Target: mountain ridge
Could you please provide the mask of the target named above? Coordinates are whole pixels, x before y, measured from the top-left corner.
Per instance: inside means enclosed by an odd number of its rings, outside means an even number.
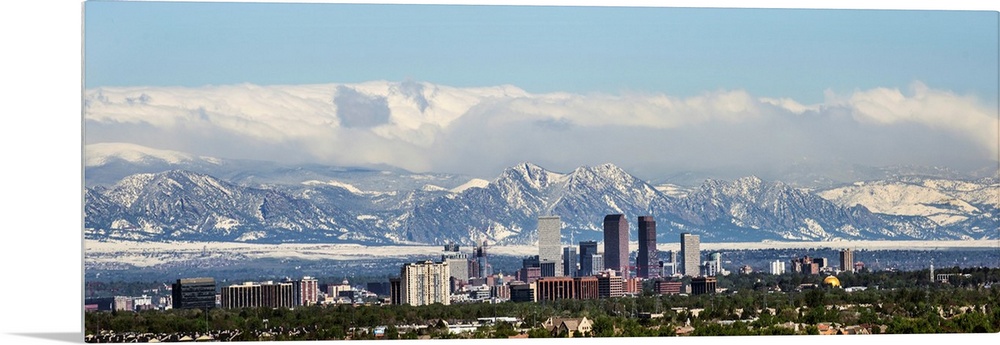
[[[395,181],[393,192],[369,192],[347,179],[310,180],[313,183],[237,183],[203,173],[178,169],[126,176],[110,187],[87,186],[85,192],[85,237],[97,239],[120,238],[150,240],[196,239],[256,242],[313,242],[418,243],[438,244],[446,242],[472,243],[487,239],[490,243],[529,244],[537,242],[537,216],[558,214],[563,219],[565,235],[579,239],[600,239],[600,220],[605,214],[624,213],[630,221],[634,239],[636,217],[649,214],[657,219],[660,240],[671,240],[681,232],[694,232],[708,241],[810,240],[968,239],[996,238],[994,215],[998,206],[982,193],[998,187],[995,180],[970,181],[937,179],[921,180],[925,186],[954,197],[960,219],[945,224],[927,215],[886,212],[870,202],[844,202],[828,195],[835,189],[812,191],[750,175],[730,181],[710,179],[682,194],[666,193],[611,163],[577,167],[567,174],[550,171],[528,161],[507,168],[491,180],[484,180],[456,191],[445,188],[463,186],[476,178],[443,174],[411,174],[382,171],[351,171],[359,181]],[[257,177],[268,180],[266,172]]]

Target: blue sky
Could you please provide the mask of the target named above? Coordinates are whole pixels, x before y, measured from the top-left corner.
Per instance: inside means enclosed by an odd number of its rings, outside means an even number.
[[[261,85],[363,82],[373,80],[415,80],[460,87],[511,84],[534,93],[561,91],[580,93],[661,92],[682,97],[718,90],[744,90],[758,97],[789,97],[807,105],[822,101],[826,90],[842,93],[879,87],[903,88],[915,81],[995,103],[997,90],[997,11],[959,11],[720,9],[499,6],[207,3],[86,2],[84,19],[85,87],[116,86],[193,86],[250,83]]]

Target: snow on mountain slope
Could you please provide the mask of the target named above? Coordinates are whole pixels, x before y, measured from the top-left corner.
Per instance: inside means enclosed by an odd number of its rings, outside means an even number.
[[[981,210],[967,202],[932,187],[944,184],[943,182],[931,183],[927,185],[920,185],[901,182],[879,181],[878,182],[858,183],[850,186],[821,191],[816,194],[843,207],[861,205],[876,213],[906,216],[920,216],[927,217],[939,225],[945,226],[966,220],[971,216],[981,213]]]
[[[450,190],[453,193],[460,193],[470,188],[485,188],[489,183],[489,181],[482,179],[474,178],[461,185]]]
[[[984,179],[973,182],[956,180],[936,179],[926,179],[920,182],[923,186],[934,189],[968,202],[972,204],[985,205],[989,205],[995,208],[1000,208],[1000,183],[995,179]]]
[[[346,190],[354,194],[359,195],[378,195],[383,193],[378,192],[368,191],[364,191],[350,184],[334,180],[324,181],[310,180],[302,183],[303,185],[312,186],[320,185],[324,185],[341,188]]]
[[[676,198],[682,198],[686,196],[691,192],[691,188],[688,188],[674,184],[664,183],[666,184],[661,184],[654,187],[656,190],[665,195]]]

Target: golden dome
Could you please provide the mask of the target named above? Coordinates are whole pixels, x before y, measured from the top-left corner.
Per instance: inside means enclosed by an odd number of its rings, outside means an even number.
[[[823,284],[832,286],[833,287],[839,287],[841,286],[840,282],[838,278],[834,276],[829,276],[824,279]]]

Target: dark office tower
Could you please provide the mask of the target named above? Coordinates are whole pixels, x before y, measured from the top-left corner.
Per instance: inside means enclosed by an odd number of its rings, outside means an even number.
[[[581,241],[579,244],[580,266],[579,276],[589,276],[595,274],[592,257],[596,254],[598,254],[598,246],[596,241]]]
[[[563,262],[563,272],[564,276],[574,277],[578,277],[577,261],[577,257],[576,248],[571,246],[563,247]]]
[[[172,297],[174,309],[206,309],[215,307],[216,295],[216,284],[214,278],[192,278],[178,279],[176,283],[172,284]]]
[[[637,276],[641,278],[653,278],[658,277],[660,273],[658,255],[656,248],[656,223],[652,216],[640,216],[638,219],[638,251],[636,261]]]
[[[840,251],[840,270],[844,272],[854,272],[854,261],[853,257],[854,257],[852,249],[847,248]]]
[[[621,214],[607,215],[604,219],[604,268],[614,270],[624,276],[628,275],[629,251],[628,245],[629,237],[628,224],[626,218]]]

